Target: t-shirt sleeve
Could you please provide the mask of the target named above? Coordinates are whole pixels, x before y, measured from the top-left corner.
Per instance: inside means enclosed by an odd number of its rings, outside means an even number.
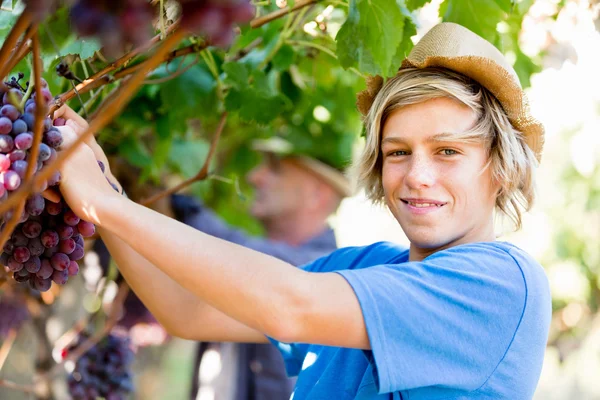
[[[522,317],[526,298],[526,285],[518,264],[505,250],[490,246],[472,244],[441,251],[420,262],[409,262],[398,264],[379,265],[362,269],[335,271],[346,279],[352,287],[360,303],[374,359],[376,380],[380,394],[438,385],[471,391],[482,386],[501,361],[509,347]]]

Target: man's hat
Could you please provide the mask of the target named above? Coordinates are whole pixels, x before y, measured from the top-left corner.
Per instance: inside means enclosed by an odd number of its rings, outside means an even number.
[[[399,69],[416,68],[441,67],[457,72],[474,80],[484,87],[497,98],[514,127],[523,133],[526,143],[534,153],[538,161],[540,161],[544,140],[544,127],[530,113],[528,102],[516,72],[499,50],[487,41],[461,25],[446,22],[438,24],[429,31],[414,47]],[[383,84],[383,79],[378,76],[367,78],[367,89],[358,94],[357,105],[360,112],[366,116]]]
[[[252,149],[259,151],[276,154],[291,159],[324,181],[336,190],[342,197],[347,197],[353,195],[352,186],[350,181],[343,172],[324,162],[297,151],[292,143],[280,137],[276,136],[268,139],[255,139],[252,143]]]

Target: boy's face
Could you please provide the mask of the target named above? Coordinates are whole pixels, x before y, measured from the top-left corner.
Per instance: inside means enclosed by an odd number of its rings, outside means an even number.
[[[471,143],[462,143],[452,138],[450,134],[458,134],[469,130],[476,125],[476,115],[471,109],[457,101],[447,98],[439,98],[397,109],[389,116],[382,129],[382,181],[386,203],[411,242],[411,260],[421,259],[439,250],[465,243],[494,240],[493,214],[498,186],[493,184],[490,168],[485,169],[488,156],[483,142]]]

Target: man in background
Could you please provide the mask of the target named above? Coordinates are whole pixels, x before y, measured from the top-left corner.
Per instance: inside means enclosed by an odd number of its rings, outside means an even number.
[[[254,149],[263,153],[263,162],[247,174],[247,180],[255,188],[255,197],[250,212],[264,227],[266,236],[262,238],[250,236],[227,225],[212,211],[190,196],[178,195],[171,196],[171,206],[177,219],[195,228],[212,235],[276,257],[294,265],[299,266],[332,252],[337,246],[333,231],[326,221],[337,209],[343,198],[351,194],[350,183],[335,163],[327,160],[318,160],[304,153],[295,152],[290,144],[278,138],[254,142]],[[277,349],[269,344],[199,343],[194,365],[191,400],[203,398],[202,393],[215,393],[214,400],[268,400],[289,399],[294,385],[293,380],[287,378],[282,357]],[[219,355],[220,373],[213,379],[207,382],[199,373],[210,360],[209,353],[214,357],[215,352]]]

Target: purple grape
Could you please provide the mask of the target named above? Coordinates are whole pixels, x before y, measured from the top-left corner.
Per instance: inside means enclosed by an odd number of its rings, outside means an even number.
[[[39,161],[45,161],[49,159],[51,155],[51,148],[47,145],[44,143],[40,143],[39,148],[39,153],[38,157]]]
[[[71,210],[67,210],[63,215],[63,219],[66,224],[70,226],[75,226],[80,222],[80,218]]]
[[[105,166],[103,162],[98,160],[97,162],[100,168],[103,173],[105,172]]]
[[[50,279],[43,279],[37,276],[36,276],[31,279],[30,278],[30,283],[33,282],[33,287],[34,289],[39,291],[40,292],[45,292],[49,290],[53,281]]]
[[[14,121],[18,119],[20,115],[19,111],[15,106],[8,104],[9,105],[5,105],[0,108],[0,115],[8,118],[12,121]]]
[[[59,237],[56,231],[48,229],[48,230],[43,231],[40,237],[41,241],[44,246],[44,247],[49,248],[57,246],[59,242]]]
[[[70,258],[65,254],[59,252],[55,254],[51,257],[50,261],[54,269],[60,271],[65,271],[68,267],[70,262]]]
[[[64,118],[60,117],[59,117],[55,119],[53,123],[54,126],[62,126],[66,125],[66,120]]]
[[[35,116],[31,113],[26,113],[22,115],[21,118],[27,125],[29,131],[33,131],[35,122]]]
[[[14,280],[20,283],[24,283],[29,281],[30,277],[30,275],[28,271],[23,268],[19,271],[14,273],[13,276]]]
[[[55,270],[52,275],[52,279],[56,284],[63,285],[68,281],[68,276],[69,278],[68,272],[65,267],[65,269],[64,270],[60,270],[56,269]]]
[[[76,244],[74,240],[70,238],[62,240],[61,240],[58,247],[59,251],[60,252],[68,255],[72,253],[75,249],[76,248]]]
[[[22,229],[23,234],[30,239],[35,238],[39,236],[42,230],[42,228],[41,224],[37,221],[28,221],[23,224]]]
[[[59,171],[55,171],[48,180],[46,184],[50,187],[54,186],[58,184],[61,178],[60,172]]]
[[[7,154],[7,153],[11,152],[14,148],[14,141],[12,137],[9,135],[4,134],[0,135],[0,152]]]
[[[95,225],[87,221],[82,220],[78,223],[77,228],[78,230],[82,237],[89,237],[94,235],[95,233]]]
[[[16,136],[22,133],[27,132],[28,128],[27,123],[21,119],[16,119],[12,124],[12,130],[11,135]]]
[[[49,146],[55,149],[59,147],[62,144],[63,140],[62,135],[60,131],[54,128],[49,129],[44,135],[44,142]]]
[[[34,194],[27,200],[25,209],[30,215],[35,216],[41,215],[44,210],[45,206],[45,201],[42,195],[38,194]]]
[[[21,263],[25,263],[30,257],[30,252],[28,248],[26,247],[16,247],[13,252],[13,256],[16,262]]]
[[[84,256],[84,249],[82,245],[76,244],[75,248],[72,253],[68,256],[70,259],[71,260],[77,261],[83,258]]]
[[[36,274],[39,278],[43,279],[47,279],[51,277],[53,272],[54,272],[54,269],[48,259],[45,258],[41,260],[41,265],[40,269]]]
[[[78,274],[79,270],[79,266],[77,262],[78,261],[71,260],[69,264],[69,266],[67,270],[69,276],[74,276]]]
[[[9,118],[5,117],[0,117],[0,134],[9,134],[12,130],[13,129],[12,122]]]
[[[73,235],[74,230],[73,227],[65,224],[60,224],[56,229],[60,239],[62,240],[71,238]]]
[[[40,270],[41,266],[41,262],[39,257],[35,256],[31,256],[29,260],[24,263],[24,267],[26,268],[28,272],[32,273],[36,273]]]
[[[3,154],[0,154],[0,173],[3,172],[8,171],[9,167],[10,169],[11,163],[10,158]]]
[[[84,240],[82,236],[80,235],[74,235],[71,237],[75,240],[76,244],[82,247],[84,246]]]
[[[12,162],[21,160],[25,160],[26,156],[26,152],[23,150],[13,150],[9,155],[9,157]]]
[[[37,238],[30,239],[28,244],[27,247],[30,251],[30,255],[39,257],[41,256],[45,253],[46,249],[43,245],[40,238],[36,237]]]
[[[7,266],[11,272],[16,272],[20,271],[23,267],[23,263],[20,263],[15,260],[14,257],[9,257],[8,260]]]
[[[24,132],[17,135],[14,140],[15,146],[17,149],[22,150],[28,150],[26,149],[32,148],[31,147],[33,143],[33,136],[32,134],[28,132]]]
[[[62,203],[54,203],[50,201],[46,201],[46,209],[47,213],[53,216],[57,216],[58,215],[62,212],[63,208],[63,207]],[[60,232],[59,235],[60,237]]]
[[[7,190],[12,191],[17,190],[21,183],[21,179],[19,176],[15,171],[9,171],[11,170],[4,172],[4,179],[3,177],[4,185],[4,186]]]
[[[21,179],[24,179],[25,177],[28,164],[27,161],[21,160],[17,160],[12,163],[11,168],[14,171],[18,174]]]

